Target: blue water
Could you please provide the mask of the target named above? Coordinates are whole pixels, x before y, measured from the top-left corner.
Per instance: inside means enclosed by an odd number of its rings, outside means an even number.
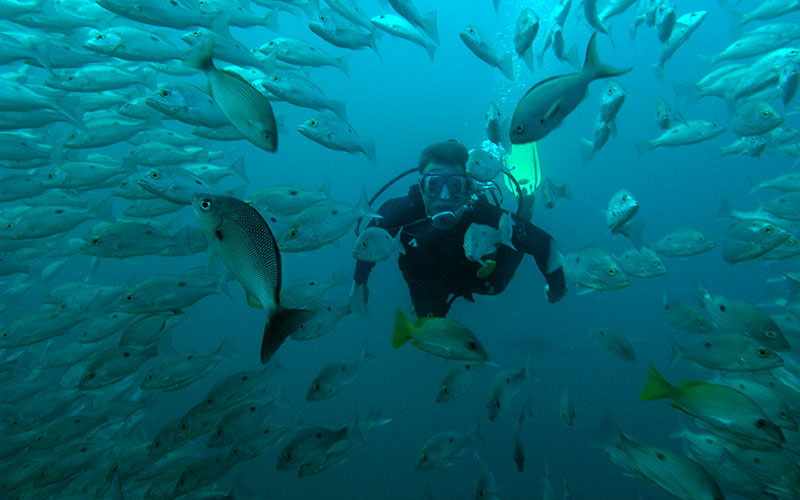
[[[604,456],[595,434],[603,412],[610,412],[625,432],[644,442],[681,450],[681,442],[668,437],[685,418],[662,402],[638,402],[648,363],[655,364],[670,381],[704,375],[686,362],[670,367],[669,336],[680,336],[666,327],[661,316],[661,294],[693,301],[695,282],[703,279],[712,291],[757,303],[767,294],[765,278],[795,269],[792,261],[727,264],[718,249],[689,259],[667,259],[668,275],[649,280],[635,279],[629,289],[577,296],[577,284],[559,304],[549,305],[543,294],[544,282],[532,259],[526,257],[506,291],[498,296],[476,296],[475,304],[457,300],[449,315],[474,331],[497,364],[518,370],[529,355],[540,380],[527,382],[507,413],[496,422],[488,421],[485,403],[494,368],[486,371],[462,399],[440,406],[435,402],[439,381],[450,365],[408,345],[394,351],[389,343],[396,309],[410,310],[408,292],[394,261],[377,265],[370,276],[369,318],[347,317],[327,336],[308,342],[287,341],[276,357],[283,369],[276,375],[292,408],[284,413],[305,423],[339,426],[378,407],[392,422],[367,434],[367,447],[355,450],[346,462],[307,479],[274,468],[278,447],[267,451],[261,458],[238,466],[220,486],[228,489],[238,477],[262,499],[420,499],[428,489],[435,499],[469,498],[480,466],[471,450],[457,460],[454,467],[421,473],[413,468],[419,449],[432,434],[447,430],[466,431],[479,422],[485,443],[474,448],[493,472],[500,499],[539,498],[546,463],[557,491],[565,477],[572,498],[670,498],[664,490],[627,476]],[[514,84],[471,54],[457,34],[469,22],[478,25],[502,53],[510,49],[515,19],[523,4],[532,7],[543,19],[535,50],[541,47],[552,2],[502,1],[499,14],[488,0],[467,2],[416,0],[420,12],[437,9],[441,43],[432,64],[421,47],[385,34],[378,43],[383,62],[370,49],[352,53],[349,78],[333,68],[312,70],[311,77],[330,97],[346,100],[349,121],[362,136],[375,139],[379,167],[375,168],[362,156],[328,150],[298,134],[295,128],[316,112],[280,102],[272,103],[276,115],[286,116],[278,153],[268,154],[243,141],[218,146],[244,155],[252,190],[270,184],[292,183],[316,189],[327,176],[333,198],[356,201],[363,185],[371,195],[396,174],[415,165],[424,145],[453,137],[473,148],[485,138],[483,114],[490,100],[499,103],[504,116],[510,115],[520,95],[540,79],[575,70],[548,54],[532,75],[518,59]],[[696,81],[709,70],[696,55],[720,52],[732,39],[728,12],[715,1],[680,2],[679,12],[708,9],[708,18],[666,65],[666,82],[658,80],[649,66],[658,60],[659,43],[654,30],[642,26],[634,43],[627,37],[636,7],[609,22],[617,49],[602,34],[598,37],[600,58],[617,66],[633,66],[633,72],[618,78],[628,95],[616,121],[619,133],[585,166],[578,151],[579,137],[590,137],[603,82],[591,83],[588,97],[559,127],[539,143],[545,176],[568,183],[574,201],[563,200],[551,211],[537,203],[532,221],[549,232],[565,253],[593,243],[620,255],[630,244],[608,234],[603,213],[612,194],[622,187],[632,191],[641,204],[639,216],[646,218],[645,241],[655,241],[668,232],[686,226],[702,231],[719,243],[731,221],[714,217],[723,195],[738,209],[755,209],[759,198],[747,195],[748,179],[760,180],[792,170],[793,159],[777,152],[759,158],[719,156],[714,149],[737,139],[730,131],[704,144],[652,151],[640,157],[632,144],[661,134],[654,121],[655,101],[660,95],[675,103],[671,83]],[[247,307],[240,285],[231,282],[233,299],[212,295],[186,311],[173,339],[177,350],[212,350],[230,333],[249,361],[220,367],[213,375],[178,393],[157,396],[139,432],[150,440],[160,426],[189,409],[222,374],[259,367],[256,356],[264,321],[264,312]],[[356,236],[349,232],[340,242],[305,254],[283,254],[283,278],[326,277],[336,270],[351,274],[355,263],[349,254]],[[188,258],[150,257],[102,261],[91,282],[120,284],[160,273],[176,273],[206,262],[204,254]],[[363,367],[354,384],[333,398],[316,404],[303,400],[309,383],[322,366],[334,360],[354,360],[364,342],[377,359]],[[597,348],[587,333],[594,324],[618,327],[634,341],[638,361],[625,364]],[[52,286],[84,276],[90,259],[77,254],[53,281],[36,287],[21,300],[21,309],[2,313],[8,317],[39,306],[39,298]],[[513,426],[528,395],[532,397],[534,414],[523,431],[527,460],[524,473],[518,473],[512,459]],[[680,103],[686,118],[713,120],[729,126],[730,113],[721,99],[707,98],[693,104]],[[335,54],[347,53],[318,39],[305,26],[309,19],[280,14],[281,35],[299,36]],[[591,31],[574,4],[565,28],[568,45],[578,45],[581,62]],[[559,417],[559,396],[568,382],[577,414],[574,426],[568,430]],[[234,36],[251,48],[279,35],[264,29],[232,29]],[[521,352],[508,343],[531,336],[547,338],[552,344],[550,351]],[[363,0],[362,6],[370,16],[390,11],[387,4]],[[392,187],[379,201],[405,194],[412,176]],[[179,213],[186,223],[196,224],[193,212],[188,207]],[[332,300],[347,301],[347,287],[332,292]],[[743,1],[736,9],[751,11],[759,2]],[[788,15],[780,21],[798,21],[798,15]],[[797,117],[787,117],[787,124],[798,126]],[[86,224],[70,235],[84,235]],[[159,74],[159,83],[175,78]]]

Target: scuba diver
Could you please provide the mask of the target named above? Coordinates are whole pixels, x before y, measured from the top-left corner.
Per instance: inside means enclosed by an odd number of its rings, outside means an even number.
[[[511,216],[514,224],[511,240],[513,247],[498,245],[495,251],[487,256],[484,264],[467,260],[464,248],[464,238],[468,228],[474,223],[498,227],[501,216],[509,212],[491,203],[465,171],[469,154],[465,146],[453,139],[432,144],[422,150],[417,169],[421,177],[418,183],[410,186],[407,196],[386,201],[377,212],[383,217],[368,224],[385,229],[393,236],[402,231],[400,238],[406,254],[399,254],[398,265],[408,286],[416,317],[446,317],[454,298],[462,297],[472,303],[474,293],[492,295],[503,291],[513,276],[525,253],[532,255],[545,279],[545,293],[551,304],[559,301],[567,291],[563,269],[557,260],[558,253],[553,237],[518,214]],[[354,289],[361,285],[367,299],[367,281],[375,262],[357,261],[354,276]]]

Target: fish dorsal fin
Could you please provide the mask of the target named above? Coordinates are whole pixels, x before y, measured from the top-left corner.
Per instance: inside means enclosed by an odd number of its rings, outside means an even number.
[[[251,85],[246,79],[239,74],[235,72],[225,69],[220,69],[219,72],[233,77],[237,79],[246,84]]]

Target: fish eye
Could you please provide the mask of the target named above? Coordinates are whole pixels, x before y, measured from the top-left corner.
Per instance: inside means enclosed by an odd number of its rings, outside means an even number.
[[[764,349],[763,348],[758,350],[758,356],[761,358],[765,358],[769,357],[769,353]]]
[[[88,374],[88,377],[91,379],[95,378],[95,373],[94,371],[90,371]]]
[[[294,238],[295,237],[297,236],[297,230],[295,229],[291,229],[288,233],[290,237]]]
[[[263,131],[262,134],[262,139],[264,139],[266,141],[270,141],[271,139],[271,134],[267,131]]]
[[[72,81],[74,78],[75,77],[71,75],[69,76],[68,76],[66,80],[68,81]]]
[[[499,400],[496,400],[495,402],[495,406],[498,410],[499,409],[501,408],[501,404]]]
[[[207,199],[203,199],[200,204],[200,208],[204,211],[207,211],[211,209],[212,205],[211,201]]]
[[[319,383],[316,383],[314,386],[314,390],[318,392],[319,391],[321,390]]]
[[[762,112],[762,116],[766,118],[770,117],[771,114],[770,111],[766,110],[767,111]]]
[[[428,458],[428,456],[427,455],[423,455],[421,458],[422,463],[423,462],[427,462]]]
[[[169,97],[171,93],[168,89],[162,89],[158,91],[158,94],[163,97]]]
[[[99,244],[100,240],[98,237],[95,237],[91,239],[91,244],[95,246]]]
[[[125,299],[128,302],[132,302],[134,300],[134,296],[131,294],[130,294],[126,296]]]
[[[614,276],[617,272],[618,271],[614,268],[611,268],[607,269],[607,274],[610,276]]]
[[[366,241],[365,241],[361,243],[362,248],[367,248],[367,246],[368,246]]]
[[[313,119],[309,121],[309,125],[316,127],[318,125],[318,121],[314,119]]]
[[[615,90],[612,86],[612,88],[609,88],[607,92],[608,92],[608,95],[613,95]]]
[[[446,394],[449,393],[449,388],[445,386],[445,387],[442,388],[442,392]]]
[[[467,348],[470,350],[475,350],[477,347],[477,345],[475,341],[469,341],[467,344]]]
[[[628,201],[629,197],[628,195],[623,195],[622,200],[623,201]]]
[[[518,133],[522,133],[524,130],[524,129],[523,125],[520,124],[515,127],[515,131]]]
[[[319,18],[320,21],[325,22],[326,22],[326,16],[324,15],[320,15]]]
[[[772,232],[773,230],[771,226],[767,226],[764,228],[764,232],[768,234]]]
[[[765,332],[765,336],[771,339],[773,339],[777,338],[777,333],[773,331],[769,330]]]
[[[273,75],[271,79],[275,82],[279,82],[281,79],[281,77],[277,75]]]
[[[216,431],[216,435],[219,436],[223,435],[222,434],[222,430],[220,429],[219,429]]]
[[[159,172],[155,170],[154,170],[150,172],[149,177],[153,179],[153,180],[157,180],[161,177]]]
[[[96,40],[101,40],[105,38],[105,35],[101,33],[98,33],[95,37]]]
[[[763,419],[758,419],[756,423],[756,427],[760,428],[764,428],[767,426],[767,422]]]
[[[13,228],[14,224],[10,222],[6,224],[6,228],[9,229]]]

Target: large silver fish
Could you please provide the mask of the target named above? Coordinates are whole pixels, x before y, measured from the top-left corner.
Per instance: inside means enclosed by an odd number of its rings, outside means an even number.
[[[193,199],[193,205],[202,229],[209,241],[209,250],[219,256],[245,289],[250,305],[263,307],[267,314],[261,348],[261,362],[266,363],[295,328],[312,316],[313,312],[300,309],[285,309],[280,306],[281,268],[280,254],[269,226],[257,211],[245,202],[232,197],[198,193]]]
[[[582,71],[553,77],[541,81],[535,85],[522,97],[513,114],[510,130],[511,142],[515,144],[532,142],[544,137],[561,123],[580,103],[586,97],[589,84],[595,79],[620,75],[629,72],[631,68],[618,69],[601,62],[596,49],[596,32],[590,40],[586,52],[586,58]]]

